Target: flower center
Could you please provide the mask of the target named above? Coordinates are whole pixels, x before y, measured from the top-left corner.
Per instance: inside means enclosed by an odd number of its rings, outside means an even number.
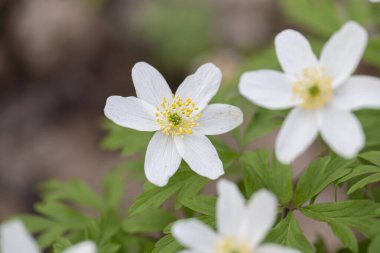
[[[252,253],[247,243],[240,241],[235,238],[231,237],[227,237],[218,243],[215,249],[215,253]]]
[[[165,97],[159,107],[156,108],[156,120],[160,127],[162,132],[167,135],[176,136],[182,136],[185,134],[192,134],[193,127],[201,125],[197,121],[201,114],[192,115],[199,110],[193,101],[189,98],[183,100],[182,98],[173,95],[168,101]]]
[[[323,68],[307,68],[298,76],[298,80],[293,83],[292,91],[294,99],[301,100],[300,106],[306,109],[316,109],[321,107],[331,100],[332,96],[332,92],[331,77],[327,76]]]

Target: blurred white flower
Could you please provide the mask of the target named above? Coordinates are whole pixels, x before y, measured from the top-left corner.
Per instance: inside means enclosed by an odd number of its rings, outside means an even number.
[[[14,220],[1,225],[0,231],[0,252],[5,253],[41,253],[40,249],[39,249],[37,244],[33,238],[28,232],[22,222],[18,220]],[[71,247],[62,253],[96,253],[96,247],[93,243],[89,241],[85,241]]]
[[[180,253],[229,253],[235,252],[242,253],[300,253],[297,250],[274,244],[261,244],[275,222],[277,214],[277,202],[275,196],[266,190],[261,190],[254,194],[246,205],[244,198],[235,184],[225,180],[218,181],[218,191],[219,197],[217,202],[216,213],[217,233],[204,224],[195,219],[189,219],[176,222],[172,228],[172,234],[182,245],[188,248]]]
[[[368,35],[365,29],[355,22],[348,22],[337,32],[333,35],[324,47],[319,60],[315,56],[308,41],[299,32],[292,30],[285,30],[276,36],[275,45],[278,59],[285,73],[271,70],[262,70],[243,73],[239,85],[240,93],[248,99],[257,105],[271,109],[281,109],[294,108],[287,117],[280,131],[276,141],[275,149],[277,157],[282,163],[290,163],[308,148],[320,132],[323,139],[336,153],[346,158],[352,158],[361,150],[365,142],[365,137],[360,123],[351,111],[363,108],[380,108],[380,79],[369,76],[351,76],[358,65],[365,49]]]
[[[132,76],[137,95],[137,97],[128,97],[112,96],[108,98],[104,110],[106,117],[121,126],[141,131],[157,131],[153,136],[147,148],[144,167],[146,176],[150,182],[159,186],[167,185],[169,179],[177,170],[183,158],[193,171],[214,180],[224,173],[223,166],[215,148],[205,135],[216,135],[225,133],[233,129],[242,123],[243,117],[241,110],[234,106],[223,104],[208,104],[219,88],[222,76],[221,71],[214,65],[210,63],[201,66],[194,74],[187,77],[179,87],[174,96],[166,81],[158,71],[147,63],[141,62],[135,65],[132,71]]]
[[[371,2],[380,2],[380,0],[368,0]]]

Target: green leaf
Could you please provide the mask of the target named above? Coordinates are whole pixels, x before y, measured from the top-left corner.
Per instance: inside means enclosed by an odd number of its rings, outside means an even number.
[[[104,203],[107,208],[113,209],[117,209],[120,203],[124,193],[125,182],[124,171],[119,169],[114,169],[105,177],[104,181],[104,185],[103,187],[105,203]]]
[[[380,166],[380,151],[370,151],[365,153],[359,154],[359,157],[363,159],[368,162],[378,166]]]
[[[355,253],[358,252],[358,244],[357,239],[354,234],[348,226],[335,222],[331,222],[330,220],[329,225],[333,232],[341,241],[341,242],[353,252]]]
[[[146,184],[146,186],[149,186],[144,192],[137,197],[132,205],[129,209],[129,214],[132,215],[146,210],[152,208],[154,209],[160,207],[163,203],[180,190],[184,192],[181,193],[181,201],[187,198],[192,197],[198,193],[201,189],[208,180],[198,175],[191,171],[187,170],[183,170],[176,173],[176,175],[172,177],[167,185],[163,187],[158,187],[151,184]],[[196,191],[190,189],[194,185],[201,185],[202,187],[196,187]]]
[[[170,234],[163,237],[156,243],[152,253],[176,253],[180,251],[183,247],[174,239],[172,235],[171,236]]]
[[[269,155],[267,151],[263,150],[259,150],[254,152],[247,152],[243,154],[242,159],[243,166],[244,170],[244,176],[245,188],[249,197],[254,191],[264,187],[267,188],[275,194],[278,198],[281,204],[288,204],[292,196],[293,189],[292,188],[292,178],[291,167],[286,165],[281,164],[277,161],[273,161],[272,165],[269,164]]]
[[[296,187],[294,199],[294,203],[296,206],[300,206],[308,200],[313,198],[326,188],[329,184],[343,177],[352,171],[348,168],[355,160],[345,160],[339,157],[332,159],[329,157],[324,158],[320,158],[311,163],[299,179]]]
[[[354,20],[360,23],[364,26],[366,26],[369,20],[370,14],[370,5],[367,4],[360,0],[348,0],[348,4],[347,8],[349,19],[350,20]]]
[[[119,126],[107,120],[103,125],[108,132],[108,133],[101,143],[101,148],[108,150],[122,150],[122,154],[126,156],[134,154],[145,150],[150,139],[153,133],[147,132],[143,132],[130,129]]]
[[[122,224],[124,231],[131,233],[152,232],[159,232],[163,230],[167,225],[175,220],[174,216],[168,212],[161,210],[147,210],[149,211],[142,212],[132,216],[129,216]]]
[[[379,182],[380,180],[380,173],[376,173],[376,174],[371,175],[361,180],[356,183],[348,190],[347,194],[350,194],[356,191],[357,190],[362,188],[366,186],[371,183]]]
[[[380,35],[376,35],[376,36],[370,38],[369,41],[368,46],[366,50],[364,55],[364,59],[369,63],[379,68],[380,66],[380,59],[378,56],[380,53]]]
[[[69,201],[81,205],[86,205],[96,209],[101,209],[103,206],[103,200],[85,183],[79,180],[75,180],[68,182],[61,182],[54,180],[44,182],[40,187],[42,192],[41,194],[46,202],[57,201]]]
[[[368,253],[379,253],[380,251],[380,235],[376,237],[375,237],[370,244],[368,249]]]
[[[267,242],[272,242],[291,247],[298,249],[304,253],[314,253],[314,248],[306,238],[303,232],[299,226],[293,214],[294,213],[289,213],[286,218],[277,224],[274,228],[269,234],[266,239]]]
[[[211,216],[215,215],[216,197],[206,196],[195,196],[197,197],[189,198],[184,200],[183,205],[198,213]]]
[[[357,167],[353,168],[351,172],[337,181],[337,184],[339,184],[347,181],[355,177],[360,176],[366,174],[380,172],[380,168],[376,166],[370,165],[361,165]]]
[[[350,227],[358,230],[367,237],[372,237],[371,229],[371,225],[377,220],[375,218],[380,215],[380,204],[369,200],[348,200],[346,201],[327,203],[313,204],[299,209],[303,214],[315,220],[329,223],[336,223]]]

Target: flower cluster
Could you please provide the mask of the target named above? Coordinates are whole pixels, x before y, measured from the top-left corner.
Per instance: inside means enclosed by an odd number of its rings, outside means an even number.
[[[253,253],[301,253],[297,250],[274,244],[261,244],[276,220],[277,214],[277,202],[275,196],[271,193],[265,190],[259,191],[253,195],[247,204],[235,184],[225,180],[218,181],[218,192],[219,196],[216,209],[217,233],[213,231],[207,226],[195,219],[191,219],[178,221],[173,225],[172,230],[173,236],[180,242],[190,250],[181,252],[214,253]]]

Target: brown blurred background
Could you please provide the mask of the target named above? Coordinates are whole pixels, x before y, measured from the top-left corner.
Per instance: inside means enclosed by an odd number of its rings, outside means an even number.
[[[108,96],[116,94],[125,96],[134,94],[130,73],[133,63],[144,60],[157,67],[174,88],[196,66],[207,61],[213,62],[221,68],[226,79],[238,73],[246,55],[253,50],[272,42],[275,34],[288,26],[277,5],[277,0],[167,0],[159,1],[137,0],[0,0],[0,220],[17,212],[31,212],[33,203],[37,200],[36,187],[41,181],[52,178],[59,179],[81,178],[94,187],[99,187],[102,177],[122,158],[116,153],[102,151],[98,145],[104,135],[101,125],[105,100]],[[127,199],[132,200],[141,189],[140,184],[129,182]],[[275,134],[259,142],[259,146],[272,146]],[[310,235],[315,236],[315,230],[321,230],[313,224],[303,223]],[[301,159],[299,165],[305,164]]]

